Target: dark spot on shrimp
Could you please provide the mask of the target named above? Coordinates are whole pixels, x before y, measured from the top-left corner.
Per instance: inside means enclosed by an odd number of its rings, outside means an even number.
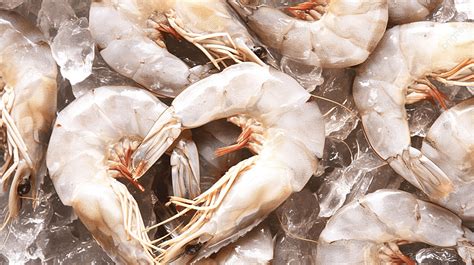
[[[252,52],[258,57],[261,59],[267,58],[266,57],[268,53],[266,49],[262,46],[253,46],[255,47],[251,48]]]
[[[197,252],[201,249],[203,244],[202,243],[199,243],[195,244],[190,244],[186,245],[185,249],[185,253],[188,255],[193,255],[197,254]]]
[[[30,180],[31,179],[27,178],[21,181],[17,187],[17,194],[21,196],[22,196],[30,192],[31,188]]]

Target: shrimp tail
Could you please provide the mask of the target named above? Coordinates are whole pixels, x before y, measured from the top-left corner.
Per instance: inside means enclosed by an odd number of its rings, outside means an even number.
[[[111,257],[117,262],[122,263],[133,263],[129,258],[133,257],[135,262],[149,261],[154,259],[154,251],[159,251],[159,249],[152,245],[145,228],[137,203],[125,186],[114,179],[110,178],[108,187],[92,181],[83,185],[75,192],[72,206],[78,216],[102,247],[112,255]],[[114,231],[123,226],[123,230],[119,233]],[[142,249],[140,252],[136,249]],[[117,202],[114,197],[118,198]]]
[[[173,107],[168,107],[160,116],[141,143],[132,155],[132,163],[131,163],[133,178],[137,179],[143,175],[161,156],[172,144],[177,139],[181,133],[181,122],[174,115],[175,112]]]
[[[194,263],[200,261],[200,260],[208,257],[215,253],[216,253],[222,248],[236,241],[240,238],[245,235],[253,229],[260,224],[263,218],[256,218],[254,222],[251,224],[245,227],[243,227],[232,235],[224,240],[222,240],[209,246],[207,246],[194,257],[192,258],[191,263]]]
[[[424,192],[434,197],[443,198],[447,196],[453,189],[453,184],[449,177],[434,163],[418,150],[410,146],[409,149],[403,151],[402,155],[398,155],[387,160],[391,166],[411,183]]]
[[[474,260],[474,248],[473,244],[474,240],[474,233],[470,230],[468,228],[464,228],[464,238],[458,242],[456,248],[457,252],[461,258],[462,258],[466,265],[473,265],[472,260]]]
[[[172,183],[174,196],[191,199],[197,197],[201,193],[200,188],[199,156],[197,148],[194,142],[190,139],[183,138],[179,140],[172,152],[170,159],[170,163],[172,168]]]

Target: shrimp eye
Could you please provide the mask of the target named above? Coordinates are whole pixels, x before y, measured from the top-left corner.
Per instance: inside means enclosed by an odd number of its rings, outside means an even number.
[[[255,46],[251,49],[254,54],[261,59],[264,59],[265,58],[267,54],[267,50],[262,46]]]
[[[201,249],[202,245],[202,243],[198,243],[196,244],[188,244],[185,248],[185,253],[189,255],[194,255]]]
[[[31,186],[29,178],[25,179],[24,178],[18,186],[17,189],[17,194],[21,196],[22,196],[30,192]]]

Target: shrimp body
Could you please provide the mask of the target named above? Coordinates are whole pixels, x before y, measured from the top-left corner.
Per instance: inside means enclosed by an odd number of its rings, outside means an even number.
[[[228,67],[222,72],[204,79],[190,86],[174,100],[171,107],[161,116],[134,155],[133,168],[143,161],[154,162],[179,134],[182,129],[199,127],[211,121],[224,118],[243,128],[236,145],[219,150],[223,153],[248,146],[257,155],[242,161],[229,169],[225,175],[209,189],[192,201],[172,198],[171,202],[187,208],[178,214],[194,209],[198,210],[190,223],[182,230],[178,236],[161,243],[159,246],[166,249],[159,258],[160,262],[167,263],[179,257],[186,261],[194,257],[184,250],[191,246],[200,246],[200,250],[195,260],[209,255],[246,233],[293,193],[302,189],[317,167],[318,157],[321,157],[324,144],[324,125],[317,105],[313,102],[307,102],[310,96],[297,82],[286,75],[275,70],[252,63],[244,63]]]
[[[59,113],[55,124],[47,154],[47,165],[55,188],[62,202],[66,205],[72,206],[75,212],[109,256],[119,264],[153,263],[153,253],[154,249],[146,232],[138,205],[125,186],[114,178],[127,178],[137,187],[143,189],[128,172],[131,154],[151,127],[158,116],[166,109],[166,105],[162,103],[150,93],[134,87],[111,87],[96,88],[75,100]],[[183,145],[178,143],[176,149]],[[185,149],[180,153],[188,153]]]
[[[343,68],[359,64],[365,61],[384,34],[388,18],[387,0],[367,1],[342,0],[330,1],[328,5],[323,7],[325,13],[317,21],[303,21],[289,16],[279,10],[265,6],[248,6],[248,0],[227,0],[242,17],[250,28],[254,31],[264,44],[277,50],[284,56],[307,65],[312,65],[330,68]]]
[[[431,127],[422,145],[421,152],[425,155],[445,172],[453,183],[453,191],[445,197],[438,197],[428,194],[430,199],[454,212],[465,221],[474,222],[474,195],[471,193],[474,186],[474,98],[471,98],[442,113]]]
[[[132,79],[161,96],[174,97],[182,91],[185,87],[206,75],[208,68],[201,66],[189,67],[177,57],[168,52],[164,43],[163,34],[170,34],[180,39],[184,39],[196,45],[213,63],[219,70],[225,64],[225,60],[232,60],[238,62],[249,60],[263,64],[251,49],[255,46],[252,39],[243,25],[226,10],[225,3],[217,0],[197,1],[139,1],[108,0],[93,2],[90,11],[90,29],[105,61],[115,70],[121,74]]]
[[[2,132],[1,141],[5,156],[5,163],[1,169],[1,180],[5,189],[10,184],[8,212],[6,217],[5,224],[12,218],[18,215],[21,204],[20,196],[25,196],[29,193],[34,198],[43,178],[46,174],[44,162],[45,154],[53,121],[55,116],[56,108],[57,87],[56,83],[57,69],[49,47],[41,32],[15,13],[0,10],[0,87],[2,96],[1,101],[1,128]]]
[[[473,83],[468,79],[472,72],[472,59],[474,47],[474,23],[449,23],[417,22],[394,27],[387,32],[377,48],[366,63],[362,65],[354,82],[353,91],[354,99],[361,115],[364,128],[371,145],[378,154],[391,165],[394,170],[426,193],[442,197],[449,193],[452,189],[452,184],[444,172],[418,150],[410,146],[410,136],[405,105],[430,97],[442,101],[442,97],[425,76],[430,76],[441,82],[452,84],[468,85]]]
[[[317,264],[377,264],[402,262],[408,264],[416,264],[407,257],[402,254],[398,248],[398,244],[403,243],[422,242],[430,245],[444,247],[456,247],[466,263],[471,264],[471,249],[470,242],[474,238],[471,231],[461,226],[461,219],[449,211],[434,204],[419,200],[413,195],[406,192],[394,190],[379,190],[366,196],[343,207],[333,215],[322,232],[319,238],[316,260]]]
[[[428,0],[430,1],[422,0],[388,0],[389,24],[404,24],[418,21],[422,20],[428,16],[433,10],[441,4],[442,0]]]

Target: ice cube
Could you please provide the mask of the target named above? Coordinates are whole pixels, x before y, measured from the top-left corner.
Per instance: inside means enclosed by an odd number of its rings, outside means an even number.
[[[92,72],[92,64],[94,57],[94,42],[91,34],[88,28],[88,22],[86,18],[79,18],[79,19],[62,23],[55,38],[54,39],[51,46],[53,57],[60,67],[61,74],[70,81],[71,84],[73,85],[87,78]]]

